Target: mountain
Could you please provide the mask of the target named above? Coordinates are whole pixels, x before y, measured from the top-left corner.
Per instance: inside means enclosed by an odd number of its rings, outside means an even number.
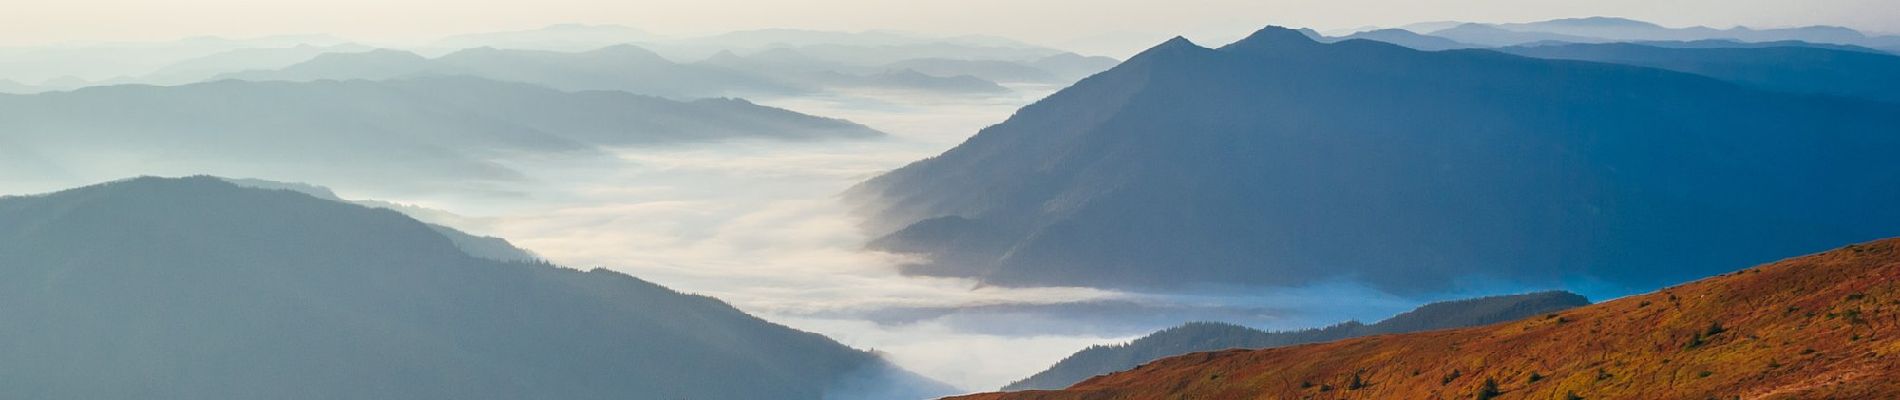
[[[1615,41],[1610,39],[1550,32],[1510,30],[1487,24],[1465,23],[1451,28],[1429,32],[1428,35],[1447,39],[1462,43],[1466,43],[1490,47],[1500,47],[1542,42],[1591,43],[1610,42]]]
[[[400,212],[423,223],[447,239],[456,247],[468,255],[473,257],[506,262],[542,262],[542,258],[525,249],[518,248],[503,238],[473,235],[438,223],[429,222],[428,214],[440,214],[445,212],[415,206],[374,200],[347,200],[340,197],[329,188],[312,184],[251,179],[239,179],[226,178],[222,180],[242,187],[264,189],[293,191],[321,199],[375,208],[387,209]]]
[[[882,66],[854,65],[811,56],[791,48],[776,48],[744,56],[725,50],[698,64],[766,78],[780,82],[794,82],[812,90],[862,89],[947,94],[991,94],[1006,93],[1010,90],[992,81],[965,74],[953,74],[955,69],[929,68],[940,73],[930,74],[907,68],[892,68],[905,63]]]
[[[1540,58],[1604,62],[1658,68],[1697,74],[1764,89],[1802,94],[1823,94],[1900,102],[1900,55],[1862,51],[1796,46],[1707,48],[1665,47],[1625,43],[1606,44],[1574,44],[1500,48],[1502,52]]]
[[[1529,23],[1495,24],[1500,29],[1524,32],[1541,32],[1568,35],[1600,38],[1618,41],[1653,40],[1685,40],[1729,39],[1751,42],[1791,40],[1824,43],[1857,44],[1867,42],[1871,36],[1852,29],[1833,26],[1814,26],[1768,29],[1755,29],[1744,27],[1720,29],[1699,26],[1683,28],[1668,28],[1652,23],[1623,18],[1605,17],[1587,17],[1549,20]]]
[[[924,90],[938,92],[965,93],[1006,93],[1010,90],[990,81],[968,75],[942,76],[925,74],[911,69],[900,69],[874,74],[863,78],[864,84],[868,86]]]
[[[1759,42],[1745,42],[1728,39],[1706,39],[1704,40],[1682,41],[1634,41],[1630,43],[1648,46],[1670,48],[1753,48],[1776,47],[1804,47],[1861,52],[1892,55],[1888,52],[1861,46],[1824,43],[1816,43],[1790,40]]]
[[[124,78],[108,82],[112,83],[137,83],[159,85],[177,85],[211,80],[218,75],[241,71],[282,68],[313,59],[322,54],[370,51],[367,47],[354,44],[339,44],[326,46],[302,45],[278,48],[249,48],[237,49],[185,60],[165,66],[149,74],[133,78]]]
[[[736,31],[701,37],[681,39],[676,42],[704,47],[713,47],[731,50],[753,50],[771,48],[795,48],[811,46],[837,46],[851,48],[905,48],[915,46],[938,46],[977,49],[1011,49],[1050,53],[1056,51],[1002,37],[978,35],[941,36],[886,30],[875,30],[852,32],[776,28]]]
[[[10,306],[0,308],[0,350],[10,355],[0,362],[0,398],[572,398],[818,399],[878,393],[893,397],[936,394],[929,382],[895,369],[874,354],[852,349],[820,336],[759,320],[710,297],[683,294],[617,272],[570,270],[542,263],[502,262],[467,256],[434,229],[397,213],[320,199],[292,191],[243,188],[214,178],[139,178],[49,194],[0,199],[0,299]],[[840,392],[843,384],[885,391]],[[923,386],[869,387],[864,383]]]
[[[1062,78],[1067,82],[1071,82],[1104,71],[1117,65],[1120,61],[1110,57],[1098,56],[1086,56],[1069,52],[1064,52],[1058,54],[1042,57],[1029,62],[1031,66],[1048,71]]]
[[[1105,57],[1088,57],[1066,52],[1029,61],[983,60],[936,58],[923,58],[906,60],[886,65],[884,68],[892,70],[911,69],[922,73],[939,76],[950,76],[967,75],[995,82],[1012,83],[1069,83],[1110,68],[1118,62],[1114,59]]]
[[[542,50],[576,52],[618,45],[640,43],[663,39],[661,36],[635,28],[615,25],[558,24],[535,29],[511,31],[476,33],[451,36],[430,43],[427,47],[454,50],[487,47],[511,49]]]
[[[974,60],[931,58],[922,58],[902,61],[886,65],[887,70],[908,70],[936,76],[970,76],[994,82],[1026,82],[1043,83],[1060,82],[1064,80],[1054,73],[1019,62],[992,60]]]
[[[1831,398],[1889,398],[1900,393],[1900,342],[1892,335],[1900,294],[1893,282],[1900,277],[1900,240],[1889,239],[1759,266],[1650,293],[1508,323],[1475,328],[1373,337],[1263,350],[1238,350],[1192,354],[1160,360],[1131,371],[1090,379],[1065,390],[977,395],[961,399],[1047,399],[1266,398],[1564,398],[1579,399],[1660,398],[1684,399],[1725,398],[1808,399]]]
[[[385,81],[250,82],[230,80],[169,87],[123,85],[29,95],[0,95],[0,137],[65,166],[134,173],[176,166],[174,170],[237,173],[312,181],[374,181],[386,185],[451,184],[460,180],[514,180],[520,175],[493,160],[517,154],[556,154],[579,157],[604,154],[603,148],[755,138],[809,140],[879,137],[882,133],[847,121],[817,117],[732,99],[680,101],[609,91],[563,92],[532,85],[459,77],[422,77]]]
[[[1747,42],[1799,41],[1803,42],[1852,45],[1876,48],[1900,46],[1900,36],[1882,35],[1871,35],[1848,28],[1832,26],[1813,26],[1765,29],[1742,27],[1720,29],[1701,26],[1673,28],[1642,21],[1610,17],[1584,17],[1521,23],[1487,24],[1469,23],[1450,24],[1442,23],[1409,25],[1407,29],[1466,42],[1491,46],[1510,46],[1541,42],[1593,43],[1616,42],[1729,40]]]
[[[609,90],[672,98],[697,98],[748,95],[798,93],[801,89],[759,77],[722,69],[706,68],[673,62],[645,49],[631,45],[618,45],[582,52],[481,48],[466,49],[435,58],[427,58],[405,51],[384,49],[365,52],[325,54],[306,62],[275,70],[263,70],[224,74],[221,78],[257,81],[378,80],[426,75],[457,75],[535,84],[566,91]]]
[[[950,150],[866,181],[850,191],[877,249],[924,255],[927,261],[904,267],[909,274],[966,277],[1001,286],[1087,286],[1174,292],[1208,285],[1285,287],[1344,280],[1399,293],[1432,293],[1487,279],[1547,286],[1587,282],[1607,294],[1639,292],[1739,265],[1814,251],[1833,244],[1900,234],[1900,187],[1868,183],[1900,180],[1900,168],[1882,151],[1900,144],[1900,107],[1890,103],[1767,92],[1688,73],[1610,64],[1529,58],[1482,50],[1423,52],[1375,41],[1314,42],[1295,30],[1269,28],[1217,50],[1174,39],[1023,109]]]
[[[0,93],[9,94],[26,94],[35,93],[39,91],[38,89],[30,85],[23,84],[15,81],[10,80],[0,79]]]
[[[1519,295],[1498,296],[1432,303],[1370,325],[1352,321],[1323,328],[1280,332],[1268,332],[1226,323],[1195,322],[1163,330],[1123,344],[1107,346],[1093,346],[1069,356],[1048,369],[1003,387],[1003,391],[1062,389],[1094,376],[1127,370],[1158,359],[1190,353],[1232,349],[1257,349],[1337,340],[1356,337],[1486,325],[1564,310],[1590,304],[1584,297],[1566,292],[1541,292]]]
[[[1380,29],[1357,32],[1346,36],[1335,38],[1329,38],[1325,41],[1334,42],[1355,39],[1361,39],[1385,42],[1419,50],[1432,51],[1484,47],[1465,43],[1443,37],[1424,35],[1401,29]]]
[[[30,83],[43,83],[49,80],[70,78],[79,82],[106,81],[118,78],[143,76],[173,64],[233,50],[251,48],[285,48],[301,46],[330,46],[346,44],[344,40],[324,35],[283,35],[240,39],[213,37],[195,37],[176,40],[144,42],[82,42],[16,47],[0,47],[0,77]]]

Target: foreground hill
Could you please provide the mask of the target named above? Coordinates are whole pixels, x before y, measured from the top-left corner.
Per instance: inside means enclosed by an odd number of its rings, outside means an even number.
[[[1802,94],[1821,94],[1900,102],[1900,55],[1861,50],[1792,45],[1768,47],[1683,47],[1697,44],[1654,44],[1609,43],[1605,44],[1569,44],[1502,48],[1498,51],[1531,57],[1604,62],[1658,68],[1692,73],[1770,90]]]
[[[1486,391],[1509,399],[1740,398],[1756,399],[1889,398],[1900,394],[1900,339],[1892,333],[1900,326],[1900,239],[1889,239],[1769,264],[1658,291],[1525,320],[1477,328],[1372,337],[1267,350],[1200,353],[1161,360],[1132,371],[1088,380],[1063,391],[978,395],[966,399],[1396,398],[1485,398]]]
[[[824,337],[759,320],[712,298],[683,294],[616,272],[569,270],[542,263],[502,262],[470,256],[429,226],[394,212],[321,199],[292,191],[243,188],[216,178],[140,178],[38,196],[0,198],[0,335],[0,398],[175,399],[213,398],[594,399],[784,399],[899,398],[929,395],[935,386],[889,365],[874,354],[852,349]]]
[[[422,77],[384,81],[252,82],[230,80],[179,86],[123,85],[29,95],[0,95],[0,141],[26,147],[59,166],[98,169],[124,162],[140,172],[181,164],[191,171],[239,171],[253,175],[295,177],[301,180],[350,180],[368,177],[410,178],[406,185],[462,179],[505,180],[516,178],[513,171],[491,161],[498,157],[522,153],[589,154],[602,148],[752,138],[795,140],[877,137],[882,133],[848,121],[813,116],[732,99],[681,101],[610,91],[564,92],[532,85],[462,77]]]
[[[1900,234],[1900,186],[1879,184],[1900,176],[1889,150],[1900,144],[1900,104],[1765,91],[1693,74],[1621,65],[1521,57],[1485,50],[1420,51],[1364,39],[1319,44],[1296,30],[1269,28],[1217,50],[1174,39],[1027,107],[949,151],[872,179],[852,190],[868,216],[873,248],[926,255],[930,261],[906,268],[907,273],[969,277],[1004,286],[1088,286],[1180,291],[1202,285],[1301,285],[1337,279],[1367,282],[1386,290],[1426,292],[1454,287],[1477,277],[1552,286],[1587,279],[1610,291],[1639,291],[1842,243]]]
[[[1527,294],[1489,297],[1432,303],[1369,325],[1353,321],[1322,328],[1293,331],[1270,332],[1224,323],[1197,322],[1163,330],[1124,344],[1108,346],[1093,346],[1069,356],[1048,369],[1004,387],[1005,391],[1064,388],[1091,377],[1126,370],[1157,359],[1189,353],[1229,349],[1252,349],[1337,340],[1354,337],[1484,325],[1569,309],[1590,304],[1584,297],[1566,292],[1542,292]]]

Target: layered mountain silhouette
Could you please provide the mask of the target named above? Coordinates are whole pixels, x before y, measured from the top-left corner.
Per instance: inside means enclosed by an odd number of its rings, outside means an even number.
[[[964,399],[1341,398],[1560,398],[1581,399],[1662,398],[1889,398],[1900,391],[1900,359],[1892,356],[1896,343],[1894,313],[1900,312],[1900,293],[1892,282],[1900,277],[1900,240],[1888,239],[1751,268],[1655,292],[1517,321],[1475,328],[1370,337],[1264,350],[1236,350],[1191,354],[1160,360],[1130,371],[1090,379],[1064,390],[975,395]]]
[[[1574,44],[1501,48],[1503,52],[1540,58],[1595,61],[1658,68],[1692,73],[1771,90],[1802,94],[1824,94],[1900,102],[1900,55],[1861,50],[1796,46],[1780,46],[1712,47],[1718,44],[1683,44],[1672,47],[1668,44],[1609,43],[1605,44]]]
[[[849,55],[814,56],[806,52],[825,49],[772,48],[741,56],[731,51],[721,51],[700,62],[678,63],[636,45],[624,44],[577,52],[517,49],[471,48],[431,59],[408,51],[383,49],[349,53],[327,53],[305,62],[280,69],[228,73],[219,77],[255,81],[375,80],[435,76],[464,76],[534,84],[567,91],[610,90],[673,98],[800,95],[839,89],[865,88],[906,90],[939,93],[996,93],[1009,91],[984,77],[1018,78],[998,71],[975,67],[1002,65],[1019,67],[1041,83],[1065,83],[1082,77],[1074,75],[1093,66],[1105,68],[1102,58],[1070,59],[1054,55],[1023,62],[999,60],[927,58],[888,63],[869,64],[856,61]]]
[[[447,37],[431,43],[428,47],[451,49],[463,49],[487,47],[506,49],[545,50],[578,52],[618,45],[639,43],[664,39],[660,36],[637,28],[617,25],[558,24],[535,29],[464,34]]]
[[[379,80],[430,75],[467,76],[504,81],[530,83],[566,91],[609,90],[673,98],[697,98],[800,93],[803,88],[729,70],[676,63],[646,49],[623,44],[579,52],[486,48],[471,48],[430,59],[407,51],[383,49],[352,53],[328,53],[308,61],[280,69],[224,74],[221,78],[261,81],[297,81],[366,79]]]
[[[1336,340],[1357,337],[1487,325],[1589,305],[1587,298],[1567,292],[1540,292],[1527,294],[1498,296],[1432,303],[1369,325],[1352,321],[1322,328],[1291,331],[1269,332],[1231,324],[1212,322],[1195,322],[1159,331],[1124,344],[1087,348],[1030,377],[1003,387],[1003,391],[1012,391],[1065,388],[1090,377],[1131,369],[1150,361],[1189,353],[1233,349],[1257,349]]]
[[[1545,284],[1584,281],[1615,294],[1640,291],[1742,265],[1815,251],[1834,244],[1900,234],[1900,187],[1880,184],[1900,176],[1885,150],[1900,144],[1900,106],[1876,101],[1772,92],[1687,73],[1620,65],[1520,57],[1484,50],[1420,51],[1363,39],[1323,45],[1292,29],[1268,28],[1231,45],[1211,50],[1177,38],[1023,109],[940,156],[922,160],[861,184],[850,193],[862,202],[874,248],[927,255],[930,261],[906,267],[907,273],[975,278],[987,284],[1014,286],[1058,285],[1170,290],[1207,285],[1301,285],[1347,279],[1402,293],[1447,290],[1475,278]]]
[[[995,82],[1052,83],[1069,83],[1112,67],[1118,61],[1105,57],[1088,57],[1068,52],[1028,61],[951,59],[947,58],[922,58],[906,60],[886,65],[886,69],[907,69],[938,76],[952,76],[967,75]]]
[[[895,69],[851,64],[811,56],[790,48],[779,48],[742,56],[730,51],[723,51],[696,64],[762,77],[781,82],[795,82],[812,90],[831,89],[863,89],[907,91],[924,93],[983,94],[1005,93],[1011,91],[995,82],[966,74],[957,74],[940,71],[936,74],[929,74],[907,68]]]
[[[338,44],[326,46],[305,45],[277,48],[242,48],[180,61],[141,76],[110,80],[106,84],[125,84],[129,83],[163,85],[177,85],[207,81],[224,74],[244,71],[277,69],[308,61],[324,54],[370,51],[369,47],[353,44]]]
[[[152,398],[626,398],[761,399],[914,398],[944,393],[942,386],[901,371],[875,355],[749,316],[713,298],[683,294],[617,272],[568,270],[543,263],[493,261],[465,254],[436,229],[395,212],[322,199],[291,191],[245,188],[214,178],[138,178],[44,195],[0,198],[0,302],[1,331],[0,398]]]
[[[1497,47],[1529,44],[1541,42],[1594,43],[1616,42],[1730,40],[1748,42],[1798,41],[1862,46],[1890,51],[1900,47],[1900,36],[1871,35],[1848,28],[1832,26],[1815,26],[1763,29],[1740,27],[1721,29],[1699,26],[1680,28],[1670,28],[1647,22],[1615,17],[1585,17],[1560,19],[1525,23],[1485,24],[1479,23],[1425,24],[1409,28],[1422,33],[1451,39],[1461,42]]]
[[[1343,40],[1362,39],[1390,43],[1419,50],[1432,51],[1456,49],[1477,48],[1482,46],[1460,42],[1449,38],[1421,34],[1402,29],[1379,29],[1359,32],[1342,37],[1332,38],[1316,38],[1316,40],[1335,42]]]
[[[420,182],[460,179],[513,180],[516,172],[490,161],[496,157],[520,153],[586,155],[602,148],[752,138],[803,140],[880,137],[880,132],[846,121],[812,116],[731,99],[681,101],[609,91],[565,92],[536,86],[463,77],[420,77],[383,81],[248,82],[232,80],[168,87],[125,85],[0,98],[0,136],[62,164],[99,167],[94,160],[143,163],[144,167],[189,163],[201,171],[235,171],[264,176],[343,179],[367,177],[408,177]]]
[[[304,46],[326,47],[347,45],[349,41],[326,35],[280,35],[253,38],[193,37],[174,40],[130,42],[77,42],[24,46],[0,46],[0,77],[35,85],[64,90],[78,84],[144,76],[174,65],[242,49],[291,49]]]

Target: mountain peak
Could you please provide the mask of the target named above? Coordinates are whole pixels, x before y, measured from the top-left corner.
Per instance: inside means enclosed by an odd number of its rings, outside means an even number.
[[[1130,58],[1130,60],[1145,58],[1152,55],[1167,53],[1169,54],[1195,50],[1206,50],[1207,48],[1201,46],[1182,36],[1176,36],[1168,40],[1141,52]]]
[[[1251,51],[1284,49],[1301,47],[1320,44],[1303,31],[1277,26],[1267,26],[1240,40],[1219,48],[1224,51]]]
[[[1205,48],[1194,43],[1190,40],[1182,36],[1177,35],[1152,48],[1154,49],[1175,48],[1184,48],[1188,47],[1199,48]]]

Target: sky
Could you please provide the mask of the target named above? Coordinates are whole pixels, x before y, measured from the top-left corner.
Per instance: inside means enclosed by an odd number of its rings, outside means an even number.
[[[1272,24],[1329,30],[1441,20],[1511,22],[1591,15],[1631,17],[1672,26],[1696,25],[1773,27],[1824,24],[1881,32],[1900,32],[1900,12],[1866,12],[1894,8],[1896,0],[1404,0],[1184,0],[1162,1],[1103,0],[473,0],[0,0],[0,45],[26,45],[81,41],[150,41],[195,36],[251,37],[277,34],[328,33],[359,41],[416,42],[458,33],[532,28],[559,23],[624,24],[668,35],[690,35],[759,28],[797,28],[839,30],[891,29],[926,33],[999,35],[1049,45],[1127,33],[1225,36]]]

